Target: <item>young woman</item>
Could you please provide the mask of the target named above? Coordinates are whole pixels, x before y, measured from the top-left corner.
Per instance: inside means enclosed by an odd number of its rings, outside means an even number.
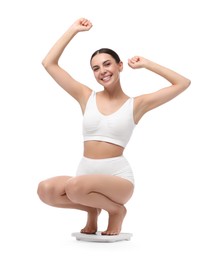
[[[121,231],[122,225],[126,212],[125,204],[132,196],[134,189],[134,179],[131,167],[126,159],[123,155],[124,150],[136,125],[145,113],[169,101],[185,90],[190,84],[190,80],[171,70],[155,63],[141,56],[135,56],[128,60],[128,64],[132,69],[136,69],[140,68],[147,69],[163,77],[170,82],[170,86],[164,88],[149,94],[145,94],[132,98],[125,94],[122,89],[120,81],[120,73],[123,68],[123,64],[119,57],[113,50],[107,49],[101,49],[95,52],[91,58],[90,64],[97,82],[103,86],[103,90],[97,93],[90,88],[77,81],[62,68],[58,64],[59,59],[65,48],[77,33],[90,30],[92,26],[91,22],[83,17],[75,21],[59,40],[55,44],[44,59],[42,63],[45,68],[52,78],[78,102],[81,108],[83,116],[84,153],[79,165],[75,177],[69,176],[58,176],[40,182],[38,188],[38,195],[43,202],[54,207],[69,208],[86,211],[88,215],[86,226],[80,232],[90,234],[96,233],[97,229],[97,219],[102,209],[108,212],[109,216],[108,225],[106,231],[102,232],[102,235],[118,235]]]

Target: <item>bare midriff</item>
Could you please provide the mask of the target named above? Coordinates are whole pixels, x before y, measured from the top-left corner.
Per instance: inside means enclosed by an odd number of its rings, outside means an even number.
[[[102,159],[115,157],[122,156],[124,149],[123,147],[111,143],[100,141],[85,141],[84,144],[84,156],[88,158],[95,159]]]

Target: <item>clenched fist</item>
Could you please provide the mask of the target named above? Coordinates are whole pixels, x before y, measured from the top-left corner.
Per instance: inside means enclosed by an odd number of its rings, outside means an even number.
[[[72,25],[77,32],[86,31],[90,30],[92,26],[92,24],[89,20],[84,18],[81,18],[77,20],[72,24],[74,25]]]
[[[143,57],[139,56],[134,56],[133,58],[129,59],[128,60],[128,64],[131,68],[135,69],[142,68],[146,68],[146,64],[148,63],[148,60]]]

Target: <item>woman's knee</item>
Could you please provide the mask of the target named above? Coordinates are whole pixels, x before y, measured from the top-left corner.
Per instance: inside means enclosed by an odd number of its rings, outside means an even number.
[[[48,182],[46,181],[41,181],[38,185],[37,193],[40,199],[45,203],[51,205],[53,205],[55,197],[57,196],[56,194],[55,187]]]

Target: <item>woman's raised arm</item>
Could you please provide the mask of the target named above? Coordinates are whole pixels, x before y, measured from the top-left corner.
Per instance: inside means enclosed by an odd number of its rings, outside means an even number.
[[[44,59],[43,58],[42,64],[46,70],[57,83],[66,91],[80,103],[82,109],[84,109],[85,104],[88,97],[91,91],[91,89],[77,81],[62,68],[58,64],[60,58],[65,48],[78,32],[87,31],[91,29],[92,25],[90,21],[84,18],[80,18],[73,23],[69,28],[54,45],[50,50]]]
[[[174,98],[181,93],[186,89],[187,89],[191,82],[190,80],[176,72],[154,62],[139,56],[136,56],[131,59],[129,59],[128,64],[132,69],[144,68],[149,70],[161,76],[171,83],[171,85],[167,87],[161,89],[155,92],[138,96],[136,99],[135,120],[138,122],[143,115],[150,110],[155,108],[169,101]]]

